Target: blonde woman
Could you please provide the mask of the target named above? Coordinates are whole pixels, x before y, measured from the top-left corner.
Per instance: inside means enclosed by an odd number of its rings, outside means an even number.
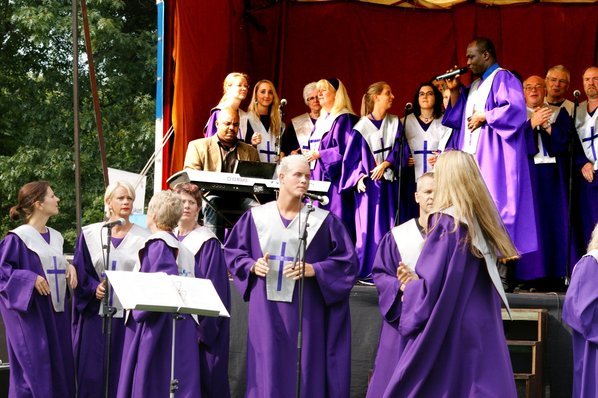
[[[506,304],[506,298],[497,270],[497,261],[517,258],[518,254],[502,223],[493,201],[484,183],[473,155],[458,151],[449,151],[438,156],[435,169],[436,187],[433,212],[428,222],[428,233],[414,272],[402,264],[397,271],[403,298],[399,326],[401,351],[396,368],[383,396],[388,397],[517,397],[515,385],[501,317],[501,300]]]
[[[598,333],[597,310],[598,296],[596,286],[598,279],[598,224],[592,232],[586,255],[582,257],[574,267],[570,285],[567,291],[562,314],[563,320],[572,328],[573,355],[575,364],[573,379],[573,392],[572,397],[577,398],[598,396],[598,371],[596,337]]]
[[[220,110],[226,108],[237,110],[239,114],[240,124],[237,137],[241,140],[245,140],[247,129],[247,113],[240,108],[241,103],[247,96],[249,89],[248,83],[249,79],[245,73],[233,72],[227,75],[223,83],[223,95],[217,106],[212,109],[210,113],[210,117],[207,122],[204,128],[204,136],[209,137],[215,135],[217,131],[216,122]]]
[[[317,81],[318,98],[322,108],[318,119],[309,140],[309,149],[302,151],[310,163],[313,180],[331,181],[331,185],[328,194],[330,198],[329,204],[323,207],[342,219],[353,239],[355,239],[354,212],[354,203],[353,192],[341,193],[342,160],[353,128],[359,117],[354,114],[345,86],[338,78],[330,78]]]
[[[25,184],[18,192],[18,203],[10,209],[10,219],[15,220],[24,219],[24,223],[8,233],[0,243],[0,310],[5,326],[10,368],[9,397],[61,397],[70,398],[75,396],[75,386],[69,318],[69,308],[65,305],[69,294],[67,287],[75,288],[77,284],[77,273],[63,255],[63,237],[59,232],[47,226],[48,220],[59,213],[59,199],[46,181],[38,181]]]
[[[105,267],[105,245],[110,245],[109,270],[132,271],[138,259],[138,253],[150,232],[146,229],[130,222],[135,194],[133,186],[125,181],[119,181],[109,185],[105,191],[104,200],[106,222],[112,222],[120,219],[124,220],[124,224],[112,226],[110,243],[108,239],[108,229],[104,227],[105,222],[94,223],[83,227],[76,246],[73,262],[80,277],[80,282],[74,293],[73,330],[73,341],[79,397],[94,397],[101,391],[105,391],[106,378],[104,368],[106,360],[104,320],[100,313],[106,290]],[[116,311],[112,320],[110,350],[110,373],[109,378],[110,396],[116,396],[124,339],[125,329],[122,306],[117,296],[112,293],[110,300],[111,306],[115,307]]]
[[[250,105],[247,111],[247,134],[244,140],[256,147],[259,153],[260,161],[270,163],[277,163],[280,150],[281,130],[282,125],[280,111],[280,101],[275,89],[273,83],[267,80],[260,80],[254,87]]]

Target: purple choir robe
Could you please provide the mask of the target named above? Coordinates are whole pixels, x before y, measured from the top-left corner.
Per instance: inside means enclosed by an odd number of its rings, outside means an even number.
[[[218,107],[216,107],[210,110],[210,116],[204,127],[204,137],[209,137],[215,135],[217,132],[217,128],[215,124],[216,121],[220,110]]]
[[[570,284],[565,299],[563,307],[562,318],[572,329],[573,352],[574,361],[573,390],[572,398],[598,397],[598,310],[598,291],[596,287],[598,280],[598,262],[593,255],[585,255],[574,267]]]
[[[15,234],[9,233],[0,243],[0,312],[4,321],[10,369],[9,398],[38,397],[75,397],[75,379],[71,341],[70,322],[67,304],[64,312],[55,312],[50,296],[41,296],[35,289],[34,284],[38,275],[45,277],[39,257]]]
[[[401,352],[392,376],[383,397],[484,397],[508,398],[517,396],[514,379],[501,316],[501,300],[490,278],[484,261],[471,253],[469,244],[465,245],[468,228],[462,223],[455,228],[454,219],[446,213],[430,217],[430,229],[416,265],[416,272],[420,279],[410,282],[404,290],[399,326]]]
[[[378,398],[382,396],[392,376],[401,352],[403,341],[400,337],[398,329],[402,306],[402,294],[396,272],[399,264],[402,260],[392,233],[388,232],[381,241],[373,265],[372,274],[378,293],[378,303],[382,316],[382,322],[377,352],[372,375],[367,392],[367,398]]]
[[[560,278],[567,275],[566,269],[568,250],[568,210],[569,154],[569,145],[571,126],[571,120],[565,108],[562,108],[552,126],[552,134],[542,131],[532,130],[530,120],[526,121],[522,126],[522,132],[527,137],[531,136],[535,147],[534,156],[538,151],[538,134],[546,156],[555,157],[557,163],[540,163],[536,164],[531,160],[531,180],[535,200],[538,240],[538,251],[523,255],[515,269],[515,275],[518,280],[529,280],[546,277],[553,278]]]
[[[496,73],[485,107],[486,122],[481,127],[477,151],[475,155],[483,177],[508,232],[520,254],[536,251],[538,246],[533,197],[528,158],[528,150],[525,137],[520,127],[527,119],[526,107],[521,82],[511,73],[502,69]],[[454,107],[449,104],[443,119],[443,124],[454,129],[451,139],[452,145],[459,149],[464,148],[465,129],[467,125],[465,118],[465,107],[467,100],[468,89],[464,89]]]
[[[202,397],[225,398],[230,396],[228,373],[230,318],[224,317],[200,317],[198,326],[199,338],[200,371],[201,393]],[[217,238],[206,240],[195,256],[195,277],[211,280],[223,303],[230,314],[230,287],[221,244]]]
[[[125,340],[117,398],[163,398],[168,396],[170,389],[172,329],[173,314],[132,310],[126,325]],[[201,397],[199,376],[200,372],[198,336],[196,324],[190,315],[183,315],[184,319],[176,321],[176,338],[174,374],[179,383],[176,396],[185,397]],[[141,261],[140,272],[164,272],[171,275],[179,275],[175,251],[160,239],[150,239],[139,253]]]
[[[301,396],[310,398],[325,397],[348,397],[350,392],[351,332],[349,305],[349,294],[356,279],[358,265],[352,243],[341,221],[332,214],[328,214],[307,250],[306,262],[313,264],[316,276],[305,279],[304,298]],[[249,210],[242,216],[233,229],[225,245],[225,259],[233,276],[234,283],[245,301],[249,301],[248,314],[247,370],[247,384],[246,397],[292,397],[295,393],[298,323],[298,284],[294,289],[292,302],[267,301],[266,280],[250,272],[251,266],[263,255],[252,215]]]
[[[377,181],[368,178],[364,180],[366,187],[366,192],[362,193],[356,191],[357,182],[362,175],[369,176],[371,170],[376,167],[375,159],[367,142],[359,131],[353,131],[348,141],[342,163],[341,192],[355,193],[355,203],[354,218],[356,241],[356,253],[360,263],[359,277],[367,277],[372,272],[372,266],[379,242],[384,236],[395,224],[395,218],[397,210],[398,180],[390,181],[383,178]],[[399,157],[399,136],[401,132],[400,122],[393,146],[385,160],[391,164],[390,168],[398,179]]]
[[[318,149],[320,156],[316,163],[311,176],[314,180],[330,181],[331,183],[328,194],[329,198],[329,204],[325,206],[318,205],[322,208],[328,210],[340,218],[345,225],[353,240],[355,240],[354,190],[341,192],[342,161],[354,124],[360,119],[356,115],[349,113],[338,115],[331,126],[330,130],[323,135]]]

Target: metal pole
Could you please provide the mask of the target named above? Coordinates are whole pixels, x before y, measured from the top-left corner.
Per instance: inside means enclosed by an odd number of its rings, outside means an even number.
[[[73,72],[73,106],[74,140],[75,183],[76,222],[77,235],[81,230],[81,194],[80,183],[81,179],[80,162],[80,147],[79,134],[80,130],[79,117],[78,62],[78,17],[77,0],[72,0],[72,36]]]

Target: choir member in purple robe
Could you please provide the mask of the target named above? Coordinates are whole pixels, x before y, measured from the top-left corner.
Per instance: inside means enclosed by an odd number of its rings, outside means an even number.
[[[133,310],[126,322],[125,341],[117,397],[122,398],[138,397],[140,398],[165,397],[169,395],[171,378],[171,364],[174,368],[174,377],[179,381],[176,396],[191,397],[201,397],[200,380],[200,360],[196,322],[191,316],[182,314],[182,319],[176,319],[176,328],[174,354],[174,365],[172,361],[173,321],[174,314]],[[144,246],[139,252],[140,264],[139,272],[163,272],[170,275],[194,275],[193,255],[176,239],[172,232],[183,212],[183,206],[179,195],[170,191],[162,191],[154,195],[148,206],[147,223],[152,235],[148,237]]]
[[[577,204],[574,208],[576,212],[578,242],[585,242],[589,241],[594,226],[598,221],[598,178],[595,177],[598,165],[598,67],[593,66],[586,69],[583,75],[583,86],[587,99],[578,106],[575,124],[578,136],[577,147],[574,165],[574,182],[576,189]]]
[[[303,90],[303,100],[308,107],[309,111],[293,118],[283,133],[281,140],[281,151],[283,156],[286,155],[301,153],[302,149],[309,149],[309,137],[314,128],[317,119],[319,118],[321,106],[318,100],[317,86],[316,82],[311,82],[306,85]]]
[[[473,156],[462,151],[446,151],[438,157],[435,168],[436,190],[434,194],[434,212],[429,218],[427,236],[413,272],[405,265],[400,265],[397,274],[401,284],[399,289],[403,292],[398,330],[400,335],[398,362],[382,397],[496,397],[505,398],[516,397],[515,383],[501,318],[501,300],[508,305],[496,264],[498,258],[505,259],[517,256],[517,251],[505,230],[496,208],[483,180]]]
[[[573,270],[569,287],[566,294],[562,315],[563,320],[571,327],[572,331],[574,369],[572,398],[598,397],[598,320],[597,315],[598,291],[596,287],[598,280],[598,225],[593,231],[587,254],[580,259]]]
[[[329,205],[322,207],[341,218],[351,236],[355,240],[354,209],[354,191],[341,191],[342,162],[348,141],[358,117],[353,112],[350,100],[345,87],[339,79],[330,78],[318,81],[318,98],[322,108],[320,115],[312,132],[309,139],[309,149],[302,151],[310,163],[312,171],[311,178],[315,180],[330,181],[331,185],[328,193],[330,197]]]
[[[253,145],[258,150],[260,161],[268,163],[276,163],[279,159],[280,153],[280,142],[283,125],[281,118],[280,107],[280,101],[275,89],[273,83],[267,80],[260,80],[254,87],[253,93],[250,104],[247,111],[247,130],[245,141]]]
[[[105,212],[109,223],[123,218],[125,224],[113,226],[111,233],[111,241],[108,243],[107,229],[102,222],[84,226],[78,239],[73,261],[79,276],[79,283],[74,292],[73,333],[73,344],[78,385],[78,398],[104,396],[106,383],[105,371],[108,359],[106,343],[107,323],[100,313],[106,290],[105,269],[106,253],[103,245],[110,244],[109,270],[132,271],[138,259],[138,252],[150,234],[149,230],[129,222],[135,198],[134,188],[127,182],[119,181],[108,186],[104,196]],[[110,361],[109,366],[109,396],[116,396],[125,332],[123,317],[123,307],[112,291],[109,303],[116,311],[111,321]]]
[[[401,338],[398,330],[402,299],[402,294],[397,273],[400,264],[404,264],[414,271],[423,244],[428,217],[433,205],[433,198],[435,187],[433,172],[427,172],[418,179],[418,185],[415,197],[420,209],[419,217],[410,220],[394,228],[384,236],[378,249],[372,271],[373,278],[379,295],[379,306],[383,318],[374,369],[368,388],[367,397],[374,398],[382,396],[395,369],[401,350]]]
[[[0,243],[0,312],[4,321],[10,371],[8,394],[10,398],[33,397],[75,397],[75,380],[67,300],[69,295],[68,285],[71,289],[77,287],[77,273],[74,267],[68,264],[63,254],[63,238],[59,232],[47,226],[49,218],[59,213],[59,199],[46,181],[36,181],[24,185],[19,191],[17,204],[10,209],[11,220],[24,219],[24,224],[9,232]]]
[[[248,302],[247,384],[246,397],[295,397],[299,311],[299,285],[295,282],[304,275],[304,301],[301,366],[301,397],[348,397],[350,388],[351,332],[349,305],[349,295],[356,278],[358,266],[352,243],[341,221],[328,211],[303,204],[301,200],[309,185],[311,169],[302,155],[293,155],[282,158],[279,172],[280,192],[277,200],[252,209],[246,213],[235,226],[225,245],[225,258],[241,296]],[[307,220],[307,232],[305,266],[294,260],[300,244],[298,237]]]
[[[507,230],[520,253],[528,253],[537,250],[537,235],[528,157],[525,139],[520,127],[526,120],[526,109],[521,82],[510,72],[498,66],[494,45],[487,38],[477,38],[467,46],[467,64],[472,73],[480,77],[468,88],[462,88],[459,78],[447,80],[447,85],[451,90],[451,101],[443,119],[443,124],[454,129],[451,139],[452,146],[474,155],[478,163],[485,182],[493,198]]]
[[[377,247],[383,236],[395,225],[398,197],[398,184],[397,173],[399,166],[399,136],[401,132],[401,124],[398,116],[386,113],[391,108],[394,97],[390,86],[385,82],[376,82],[369,87],[362,101],[362,117],[355,125],[347,144],[342,167],[342,191],[355,192],[355,209],[356,251],[360,264],[359,276],[364,278],[370,275]]]
[[[521,127],[523,133],[531,142],[531,177],[536,207],[538,242],[539,251],[531,253],[524,254],[515,270],[517,279],[527,281],[546,277],[539,286],[544,285],[548,288],[555,287],[559,279],[567,275],[566,269],[568,250],[568,193],[569,147],[571,127],[571,119],[563,107],[554,112],[545,102],[545,80],[539,76],[530,76],[523,82],[528,119]]]
[[[217,129],[216,123],[220,110],[224,108],[230,108],[238,111],[240,120],[240,124],[237,138],[244,141],[247,131],[247,114],[240,107],[242,101],[246,98],[249,87],[247,74],[236,72],[232,72],[227,75],[223,83],[223,95],[218,105],[211,110],[209,118],[204,128],[204,137],[208,137],[216,135]]]
[[[198,224],[198,219],[201,201],[201,194],[197,185],[186,183],[175,186],[175,191],[180,194],[183,205],[183,212],[175,233],[180,242],[195,255],[195,277],[211,280],[226,308],[230,313],[230,293],[228,276],[221,244],[215,235],[207,228]],[[200,369],[201,397],[226,398],[230,396],[228,373],[230,322],[229,317],[200,317],[198,326],[199,340]]]

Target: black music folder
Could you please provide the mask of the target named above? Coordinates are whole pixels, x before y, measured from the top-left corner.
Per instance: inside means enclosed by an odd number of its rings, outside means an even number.
[[[240,175],[242,177],[254,178],[269,179],[276,179],[274,174],[276,169],[277,163],[268,163],[257,161],[251,161],[237,160],[235,167],[233,172]]]

